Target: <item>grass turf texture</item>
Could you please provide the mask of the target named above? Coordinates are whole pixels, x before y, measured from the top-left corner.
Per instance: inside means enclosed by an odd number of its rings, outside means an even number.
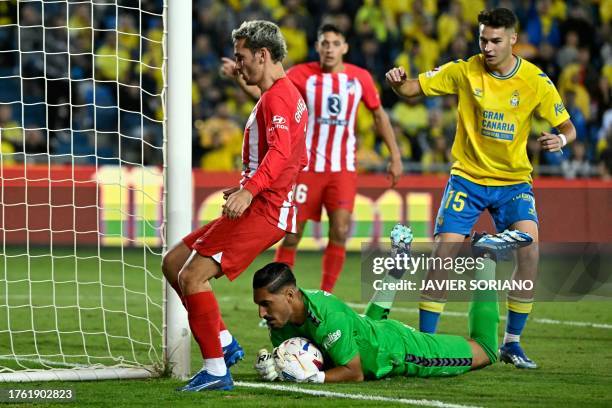
[[[414,378],[399,378],[356,384],[297,385],[301,388],[414,400],[433,400],[451,404],[483,406],[611,406],[612,400],[609,390],[612,385],[612,329],[536,323],[531,321],[524,332],[523,343],[528,353],[541,367],[535,371],[519,370],[501,363],[457,377],[424,379]],[[149,301],[141,294],[126,302],[120,284],[138,293],[144,291],[142,250],[125,251],[122,265],[120,251],[104,249],[102,256],[113,261],[104,262],[100,276],[96,260],[78,261],[79,282],[102,280],[109,287],[104,289],[104,309],[116,310],[105,315],[98,309],[100,289],[93,284],[79,285],[81,311],[68,307],[60,311],[76,325],[61,328],[67,331],[75,329],[79,320],[94,333],[105,325],[107,331],[119,336],[110,340],[113,352],[147,362],[150,351],[147,340],[159,341],[159,335],[137,316],[144,316],[146,305],[154,318],[160,318],[155,304],[160,302],[159,281],[149,278]],[[184,382],[168,378],[145,380],[0,384],[0,388],[74,388],[76,395],[75,403],[38,403],[46,407],[71,405],[86,406],[192,406],[196,404],[244,406],[321,406],[371,406],[382,402],[311,396],[283,391],[237,387],[232,391],[194,394],[174,391]],[[231,369],[235,381],[257,382],[252,366],[257,349],[269,346],[266,329],[258,328],[257,307],[253,304],[250,286],[253,272],[272,259],[272,252],[260,256],[242,276],[232,283],[223,278],[213,283],[226,324],[245,349],[247,359]],[[3,253],[0,257],[0,355],[9,354],[10,344],[7,332],[7,303],[15,306],[28,302],[30,284],[14,281],[28,277],[27,257],[5,257]],[[535,304],[533,317],[570,321],[583,321],[612,324],[612,304],[608,302],[542,303]],[[338,283],[336,294],[346,301],[360,303],[359,272],[359,254],[348,254],[345,270]],[[300,286],[315,289],[320,281],[320,253],[299,253],[296,273]],[[85,343],[89,355],[102,355],[108,341],[101,334],[90,334],[86,340],[70,339],[75,346],[65,346],[64,353],[81,354]],[[439,332],[466,335],[467,318],[442,315]],[[416,327],[418,318],[414,303],[397,303],[400,310],[392,311],[391,317]],[[51,264],[49,257],[30,258],[30,276],[36,279],[50,276]],[[76,302],[66,297],[77,292],[75,283],[55,284],[55,304],[67,306]],[[31,284],[33,304],[47,305],[52,298],[50,283]],[[10,309],[11,328],[19,322],[28,327],[32,315],[28,307]],[[49,329],[53,327],[54,308],[39,308],[36,329]],[[56,274],[66,273],[65,281],[74,276],[74,262],[67,257],[53,268]],[[38,349],[42,354],[56,351],[52,335],[38,336]],[[15,352],[31,352],[33,345],[24,332],[21,345],[16,344],[17,335],[12,336]],[[197,371],[202,364],[198,346],[192,343],[192,370]],[[148,270],[159,279],[159,258],[148,255]],[[467,304],[450,302],[446,311],[467,312]],[[79,256],[96,256],[95,250],[79,250]],[[122,339],[128,327],[135,343]],[[53,255],[70,255],[72,251],[62,250]],[[20,251],[14,247],[6,252],[13,255]],[[74,357],[70,362],[82,362],[84,358]],[[31,254],[43,254],[42,250],[34,249]],[[126,306],[132,317],[121,312]],[[121,274],[124,264],[132,265]],[[10,282],[7,300],[7,277]]]

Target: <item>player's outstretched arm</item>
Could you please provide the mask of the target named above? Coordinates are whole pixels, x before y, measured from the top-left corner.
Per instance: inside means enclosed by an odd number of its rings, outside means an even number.
[[[236,69],[236,65],[235,61],[231,59],[226,57],[222,57],[222,64],[220,70],[221,75],[234,80],[247,95],[256,100],[261,96],[261,90],[256,86],[247,85],[244,79]]]
[[[406,73],[402,67],[394,67],[386,73],[386,80],[398,96],[407,97],[411,97],[424,95],[418,79],[412,79],[408,78]]]
[[[403,166],[399,149],[398,144],[387,114],[383,108],[380,106],[373,111],[373,115],[377,132],[382,138],[390,153],[390,161],[387,169],[391,182],[391,186],[394,187],[401,177],[403,170]]]
[[[554,134],[546,132],[542,132],[540,137],[537,139],[543,149],[550,152],[560,151],[565,145],[574,141],[577,137],[575,128],[572,122],[568,119],[556,127],[560,134]]]
[[[364,375],[361,367],[361,363],[359,353],[354,358],[350,360],[347,364],[340,366],[335,367],[325,371],[325,376],[324,383],[339,382],[362,382],[364,379]]]

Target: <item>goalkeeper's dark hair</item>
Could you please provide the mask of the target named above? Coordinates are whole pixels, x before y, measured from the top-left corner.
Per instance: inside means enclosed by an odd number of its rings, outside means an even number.
[[[290,268],[286,263],[274,262],[266,265],[254,273],[253,280],[253,289],[266,288],[271,293],[277,293],[286,286],[296,286],[296,279]]]
[[[252,52],[265,48],[269,50],[273,62],[280,62],[287,56],[287,49],[286,42],[278,26],[271,22],[262,20],[244,21],[239,28],[232,31],[232,39],[234,43],[241,39],[245,39],[244,46]]]
[[[342,32],[338,26],[332,23],[326,22],[328,23],[324,23],[318,28],[317,33],[317,38],[318,38],[325,33],[330,32],[336,33],[336,34],[340,35],[346,39],[344,32]]]
[[[512,28],[516,29],[518,20],[514,12],[506,8],[496,8],[491,10],[484,10],[479,13],[478,18],[478,22],[483,25],[495,28],[499,28],[503,27],[507,29]]]

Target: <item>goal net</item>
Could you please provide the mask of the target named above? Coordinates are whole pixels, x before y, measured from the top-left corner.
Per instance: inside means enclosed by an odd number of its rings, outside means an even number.
[[[164,163],[166,74],[165,67],[166,4],[164,0],[13,0],[0,3],[0,381],[137,377],[159,375],[165,368],[164,283],[160,269],[161,257],[165,244]]]

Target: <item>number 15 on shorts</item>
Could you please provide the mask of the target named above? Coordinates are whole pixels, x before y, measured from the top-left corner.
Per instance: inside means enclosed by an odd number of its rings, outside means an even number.
[[[467,198],[467,193],[461,191],[449,190],[448,195],[444,208],[447,209],[449,208],[449,205],[451,205],[452,209],[457,212],[461,212],[464,208],[465,204],[465,198]]]

